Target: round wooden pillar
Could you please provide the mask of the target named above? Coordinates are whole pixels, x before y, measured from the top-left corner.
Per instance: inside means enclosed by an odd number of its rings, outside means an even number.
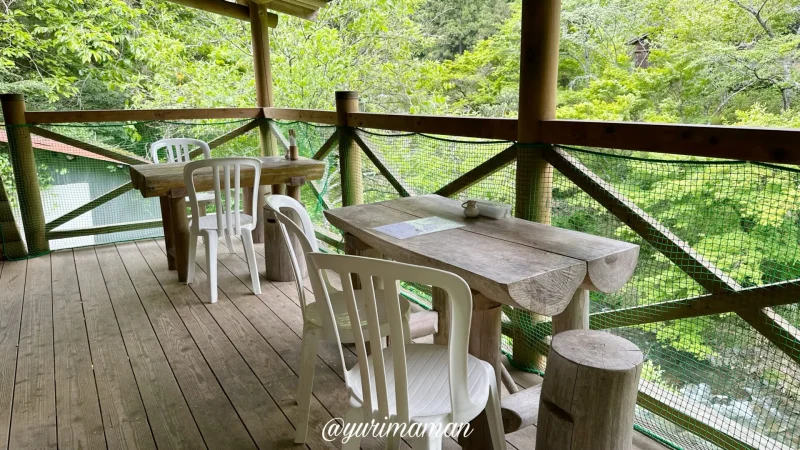
[[[347,114],[359,111],[358,93],[354,91],[336,91],[336,106],[339,130],[339,154],[342,200],[342,206],[358,205],[363,203],[363,181],[361,153],[360,149],[355,142],[352,135],[355,131],[347,125]]]
[[[41,198],[35,157],[30,132],[25,120],[26,108],[23,94],[1,94],[0,101],[6,126],[10,151],[10,161],[12,165],[27,246],[27,254],[31,256],[49,252],[49,242],[46,236],[45,219]]]
[[[582,450],[627,450],[632,448],[634,411],[643,359],[641,351],[631,342],[605,332],[585,330],[573,330],[554,335],[547,363],[547,371],[540,398],[537,429],[536,448]]]

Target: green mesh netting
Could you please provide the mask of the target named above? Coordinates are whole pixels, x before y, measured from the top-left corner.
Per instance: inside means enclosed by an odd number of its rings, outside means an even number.
[[[569,179],[557,171],[546,181],[552,189],[552,225],[633,242],[641,246],[640,261],[631,281],[616,294],[591,293],[592,328],[607,330],[635,342],[647,356],[640,388],[646,398],[636,410],[637,428],[662,438],[679,448],[793,448],[799,445],[800,346],[790,333],[800,322],[797,304],[774,307],[778,320],[768,324],[782,347],[775,346],[734,312],[651,323],[678,304],[665,305],[644,309],[639,307],[698,296],[727,284],[745,288],[798,279],[800,226],[797,205],[800,176],[793,168],[733,161],[705,160],[630,152],[597,152],[580,149],[565,149],[570,155],[601,179],[607,187],[636,205],[691,250],[686,254],[676,251],[667,237],[647,242]],[[412,133],[357,130],[362,140],[411,194],[431,194],[513,143],[443,138]],[[543,372],[550,331],[549,319],[506,308],[504,316],[504,349],[515,366],[531,371]],[[513,204],[515,200],[516,164],[512,162],[458,194],[458,198],[483,198]],[[399,198],[396,189],[365,156],[362,160],[365,202]],[[411,287],[417,298],[430,298],[424,287]],[[704,260],[706,269],[697,268],[697,258]]]
[[[552,225],[633,242],[642,246],[638,266],[630,282],[616,294],[591,293],[592,328],[607,330],[635,342],[646,355],[636,415],[636,428],[679,448],[800,448],[800,349],[796,339],[800,316],[797,304],[779,305],[764,313],[759,332],[739,314],[730,312],[682,319],[660,320],[682,304],[667,302],[699,296],[728,284],[747,288],[800,279],[800,173],[792,168],[761,164],[622,152],[565,148],[568,155],[614,192],[595,199],[557,170],[547,182],[552,191]],[[128,165],[67,144],[32,134],[42,209],[51,231],[57,232],[127,226],[126,230],[50,239],[52,249],[161,236],[159,202],[122,187],[129,181]],[[394,180],[394,185],[368,157],[361,155],[365,203],[398,198],[397,184],[410,195],[433,193],[511,146],[513,142],[461,139],[374,130],[355,131]],[[211,142],[251,121],[204,121],[53,125],[41,128],[102,148],[149,160],[148,145],[164,137],[191,137]],[[549,319],[505,308],[503,349],[517,367],[546,373],[545,358],[550,332]],[[24,257],[26,227],[6,142],[20,130],[0,126],[0,221],[4,256]],[[327,152],[325,177],[302,187],[302,198],[318,227],[318,236],[326,251],[342,251],[340,232],[324,222],[322,210],[341,206],[341,187],[337,144]],[[676,251],[672,240],[652,238],[650,244],[602,205],[612,197],[623,197],[684,243],[691,252]],[[508,161],[486,178],[471,180],[457,198],[481,198],[515,204],[516,162]],[[299,122],[275,122],[284,135],[295,129],[301,154],[310,158],[336,133],[337,127]],[[213,149],[212,156],[260,154],[257,127]],[[418,303],[430,306],[430,292],[425,286],[407,286],[408,295]],[[80,208],[104,194],[124,191],[101,205],[76,215]],[[275,152],[283,152],[279,138]]]
[[[130,182],[129,168],[130,158],[151,162],[150,144],[163,138],[188,137],[210,142],[248,123],[252,120],[204,120],[200,121],[158,121],[88,124],[60,124],[33,126],[5,126],[0,129],[0,176],[3,180],[6,202],[0,202],[0,214],[7,211],[3,219],[3,255],[11,259],[25,257],[31,244],[24,236],[31,233],[30,224],[23,220],[23,212],[29,205],[24,196],[20,196],[15,181],[8,141],[30,135],[34,154],[42,209],[44,213],[44,227],[48,236],[50,250],[161,236],[159,199],[143,199],[139,192],[126,187]],[[258,132],[251,130],[212,149],[212,156],[244,155],[257,157],[260,153]],[[159,159],[163,163],[166,157],[162,150]],[[99,199],[107,200],[95,205],[91,203]]]

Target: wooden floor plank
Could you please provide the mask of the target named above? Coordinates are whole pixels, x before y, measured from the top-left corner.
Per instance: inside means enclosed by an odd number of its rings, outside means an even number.
[[[262,450],[293,447],[294,431],[289,421],[203,304],[188,285],[177,280],[176,275],[168,270],[165,256],[154,240],[138,241],[137,246],[191,334],[257,445]],[[228,299],[220,298],[220,302]]]
[[[27,265],[27,261],[5,261],[0,268],[0,286],[4,286],[0,291],[0,449],[7,449],[9,442],[12,406],[18,350],[20,326],[23,304]]]
[[[201,302],[207,296],[202,246],[199,250],[196,284],[189,286],[177,282],[176,271],[167,271],[162,242],[151,240],[61,252],[27,261],[0,262],[0,378],[0,450],[35,448],[104,448],[103,433],[110,448],[203,448],[222,449],[291,448],[297,411],[295,397],[303,321],[293,283],[272,283],[262,279],[262,295],[253,295],[240,241],[236,241],[236,254],[219,253],[219,302],[213,305]],[[343,415],[347,395],[338,364],[338,350],[328,343],[317,361],[308,448],[330,448],[320,437],[321,428],[329,419]],[[532,427],[507,436],[510,448],[534,448],[536,428]],[[633,448],[654,450],[665,448],[636,433]],[[518,384],[524,387],[541,382],[540,378],[526,374],[512,373]],[[365,439],[363,449],[384,448],[380,439]],[[457,449],[456,442],[446,439],[442,448]],[[344,347],[349,362],[356,360],[351,348]],[[263,272],[264,257],[257,256]]]
[[[256,449],[255,444],[240,419],[188,330],[139,251],[135,243],[119,243],[117,247],[119,254],[152,325],[187,401],[207,446],[211,449]],[[171,275],[175,276],[176,272],[172,271]]]
[[[11,425],[10,448],[19,449],[57,449],[53,335],[51,273],[50,256],[46,255],[28,260],[19,342]]]
[[[74,250],[74,255],[86,322],[86,327],[89,340],[107,445],[112,449],[156,449],[144,406],[139,393],[136,379],[131,367],[114,310],[93,248],[88,247]]]
[[[296,393],[298,377],[236,306],[243,305],[246,309],[249,302],[263,305],[257,297],[230,273],[218,278],[220,290],[218,302],[213,305],[204,303],[206,308],[226,334],[284,414],[296,426],[297,414]],[[206,263],[202,249],[198,255],[195,282],[190,286],[200,300],[207,301],[207,295]],[[320,430],[332,417],[316,398],[312,398],[310,428]],[[320,433],[310,433],[306,442],[310,449],[325,448],[339,448],[333,443],[323,440]],[[158,243],[163,255],[166,255],[163,240]]]
[[[114,245],[104,245],[95,248],[101,271],[113,306],[118,318],[122,318],[118,323],[138,386],[156,444],[159,449],[205,449],[205,444],[187,403],[152,327],[146,313]]]
[[[53,320],[57,424],[58,447],[64,449],[106,449],[106,443],[91,357],[75,263],[72,250],[62,250],[51,254],[52,268]]]

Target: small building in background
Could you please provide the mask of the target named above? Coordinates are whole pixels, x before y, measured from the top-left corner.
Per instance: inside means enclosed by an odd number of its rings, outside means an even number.
[[[649,67],[650,42],[648,34],[643,34],[625,43],[628,45],[633,46],[633,62],[635,68],[641,68],[645,69]]]

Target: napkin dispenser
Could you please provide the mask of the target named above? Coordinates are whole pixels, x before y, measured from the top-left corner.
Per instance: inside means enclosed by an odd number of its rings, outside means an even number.
[[[502,219],[510,216],[511,210],[511,205],[505,204],[503,203],[480,199],[470,199],[475,201],[478,207],[480,216],[482,216],[494,219]]]

